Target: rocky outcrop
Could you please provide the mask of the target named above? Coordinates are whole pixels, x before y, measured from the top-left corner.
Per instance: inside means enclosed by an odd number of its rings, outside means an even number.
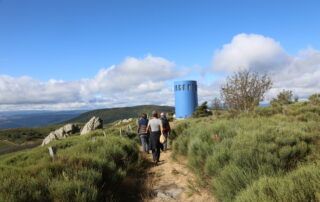
[[[67,137],[80,131],[80,129],[78,125],[74,124],[67,124],[62,127],[52,132],[43,140],[42,145],[43,146],[50,143],[50,142],[54,140],[63,139]]]
[[[101,118],[97,117],[96,118],[95,116],[91,118],[85,125],[81,131],[80,135],[84,135],[88,133],[97,129],[102,129],[103,127],[103,120]]]
[[[114,125],[117,126],[123,124],[125,124],[133,121],[133,118],[128,118],[130,119],[124,119],[119,121]]]

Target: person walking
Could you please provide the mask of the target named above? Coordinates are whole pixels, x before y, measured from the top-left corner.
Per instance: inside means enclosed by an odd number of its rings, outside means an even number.
[[[164,143],[163,144],[163,151],[167,150],[168,146],[168,138],[171,131],[171,128],[168,120],[164,112],[161,113],[161,118],[160,118],[162,123],[163,129],[163,135],[164,135],[166,139]]]
[[[160,149],[162,144],[160,142],[160,135],[162,134],[163,130],[162,123],[160,119],[158,119],[158,115],[157,111],[153,111],[152,113],[152,117],[149,122],[147,127],[148,128],[146,129],[151,131],[150,136],[150,140],[149,149],[152,150],[152,154],[154,163],[156,164],[159,162],[160,156]]]
[[[149,153],[149,145],[148,147],[149,141],[149,134],[147,128],[149,120],[147,119],[147,115],[144,113],[142,113],[141,117],[138,122],[138,133],[141,141],[142,149],[145,153]]]

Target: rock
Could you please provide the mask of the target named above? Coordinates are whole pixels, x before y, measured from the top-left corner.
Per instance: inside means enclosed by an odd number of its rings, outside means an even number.
[[[62,127],[52,132],[43,140],[42,145],[43,146],[50,143],[50,142],[54,140],[63,139],[69,136],[78,132],[80,128],[75,124],[67,124]]]
[[[133,121],[133,118],[128,118],[130,119],[124,119],[119,121],[114,125],[117,126],[121,124],[129,123],[129,122]]]
[[[49,154],[54,161],[55,157],[57,150],[55,147],[50,147],[52,146],[48,147]]]
[[[93,117],[86,123],[81,132],[80,135],[84,135],[88,133],[97,129],[102,129],[103,127],[103,120],[101,118],[97,117],[93,116],[95,117]]]
[[[156,197],[160,199],[161,200],[167,200],[172,199],[177,200],[182,192],[183,192],[183,188],[179,187],[175,184],[170,184],[168,185],[164,185],[160,187],[153,191],[156,193]]]
[[[160,192],[158,192],[156,197],[162,200],[169,200],[172,198],[169,196],[165,194],[167,193]]]
[[[73,132],[74,130],[75,132],[75,126],[76,128],[75,124],[68,124],[63,127],[64,131],[64,132],[68,134]]]
[[[130,118],[128,119],[126,119],[122,120],[122,123],[128,123],[132,121],[134,119]]]

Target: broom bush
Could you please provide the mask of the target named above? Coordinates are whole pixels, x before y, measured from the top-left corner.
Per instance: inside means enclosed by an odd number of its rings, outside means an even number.
[[[0,201],[103,201],[115,199],[114,192],[120,188],[121,181],[126,177],[129,171],[139,164],[139,155],[138,148],[134,140],[116,135],[109,134],[105,136],[101,130],[84,136],[75,136],[59,141],[54,141],[50,146],[56,147],[57,153],[53,160],[49,155],[47,147],[39,147],[31,150],[0,156]]]
[[[259,108],[251,113],[240,114],[235,117],[221,116],[217,119],[202,118],[185,120],[180,123],[189,127],[180,127],[173,145],[173,155],[185,155],[188,160],[188,164],[205,185],[209,187],[215,196],[222,201],[315,201],[319,194],[320,190],[319,186],[320,182],[318,177],[320,168],[318,164],[313,164],[320,159],[320,129],[319,118],[320,106],[311,105],[307,103],[295,103],[283,107],[283,110],[273,109],[273,107]],[[270,188],[272,192],[265,191]],[[277,190],[277,186],[283,189]]]

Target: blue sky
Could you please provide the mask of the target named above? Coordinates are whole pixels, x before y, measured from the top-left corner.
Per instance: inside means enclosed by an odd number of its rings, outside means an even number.
[[[83,79],[92,79],[98,76],[98,72],[113,65],[120,66],[128,56],[142,60],[149,56],[160,57],[174,64],[175,71],[190,71],[181,77],[169,76],[168,81],[177,78],[182,78],[204,79],[203,85],[208,88],[228,73],[223,71],[212,71],[216,53],[223,50],[224,44],[230,44],[233,38],[242,33],[249,35],[254,34],[271,39],[280,46],[281,51],[293,60],[298,57],[300,52],[309,49],[317,53],[320,48],[319,1],[277,0],[219,0],[125,0],[86,1],[81,0],[0,0],[0,75],[9,76],[12,81],[16,81],[27,75],[33,81],[45,83],[52,79],[64,82],[79,82]],[[54,100],[44,102],[35,100],[33,104],[58,103]],[[23,102],[13,100],[0,103],[12,105]],[[103,96],[105,91],[94,91],[93,95]],[[207,76],[201,78],[199,71]],[[317,61],[315,69],[309,71],[318,70]],[[108,91],[108,95],[113,94]]]

